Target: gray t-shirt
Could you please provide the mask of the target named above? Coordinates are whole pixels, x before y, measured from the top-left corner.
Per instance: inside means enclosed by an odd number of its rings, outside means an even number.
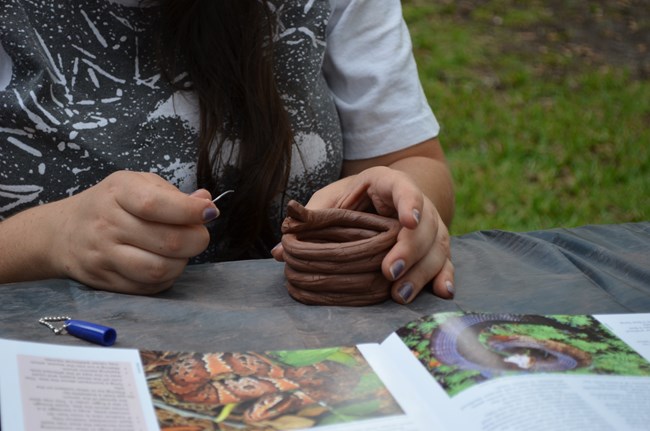
[[[187,193],[196,189],[196,142],[199,125],[198,108],[191,92],[173,92],[161,79],[154,53],[155,8],[140,7],[137,0],[77,0],[73,2],[54,2],[47,0],[4,0],[0,5],[0,220],[29,207],[70,196],[96,183],[115,171],[124,169],[157,173]],[[365,0],[277,0],[270,3],[278,18],[277,63],[279,88],[294,130],[295,140],[289,183],[282,201],[278,201],[272,222],[279,227],[286,201],[291,198],[305,203],[313,192],[338,178],[343,157],[366,158],[395,151],[436,135],[439,129],[421,90],[398,0],[372,2]],[[397,49],[403,54],[388,60],[382,54]],[[187,75],[181,73],[174,81],[189,84]],[[365,46],[361,53],[348,47],[356,44]],[[220,254],[218,248],[211,249],[213,259]],[[377,32],[365,31],[371,23]],[[237,143],[231,143],[236,155]],[[367,62],[375,56],[374,65]]]

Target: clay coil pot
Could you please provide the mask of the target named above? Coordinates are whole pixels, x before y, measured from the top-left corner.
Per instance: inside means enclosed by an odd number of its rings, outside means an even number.
[[[295,201],[290,201],[287,208],[288,217],[284,221],[282,227],[282,243],[284,251],[285,271],[288,292],[295,299],[306,304],[323,305],[361,306],[379,303],[389,298],[391,282],[384,277],[381,271],[381,263],[385,255],[395,243],[400,227],[398,220],[369,213],[335,208],[316,210],[309,210]]]

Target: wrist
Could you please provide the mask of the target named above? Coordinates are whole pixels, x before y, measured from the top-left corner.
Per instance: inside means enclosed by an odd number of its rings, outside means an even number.
[[[15,215],[0,223],[0,283],[17,282],[48,278],[56,278],[65,276],[57,270],[52,258],[61,252],[54,240],[55,234],[59,227],[48,220],[49,206],[54,204],[48,204],[31,208]]]

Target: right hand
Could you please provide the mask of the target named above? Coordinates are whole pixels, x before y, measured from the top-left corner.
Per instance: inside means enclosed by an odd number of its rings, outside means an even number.
[[[59,276],[70,278],[97,289],[134,294],[153,294],[169,288],[184,269],[190,257],[200,254],[209,244],[209,234],[204,224],[220,215],[207,190],[199,190],[188,196],[156,174],[121,171],[112,174],[96,185],[76,195],[51,204],[50,256],[54,271]]]

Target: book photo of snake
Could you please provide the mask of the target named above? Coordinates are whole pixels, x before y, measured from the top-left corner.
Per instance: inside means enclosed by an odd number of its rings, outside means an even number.
[[[650,375],[650,364],[641,356],[613,334],[603,325],[589,315],[529,315],[449,312],[425,316],[399,329],[396,333],[448,394],[453,396],[471,387],[494,378],[529,373],[556,373],[594,375],[644,376]]]
[[[336,348],[288,351],[225,353],[198,353],[151,351],[145,350],[140,352],[158,420],[162,431],[284,430],[314,427],[401,414],[402,410],[355,346]]]

